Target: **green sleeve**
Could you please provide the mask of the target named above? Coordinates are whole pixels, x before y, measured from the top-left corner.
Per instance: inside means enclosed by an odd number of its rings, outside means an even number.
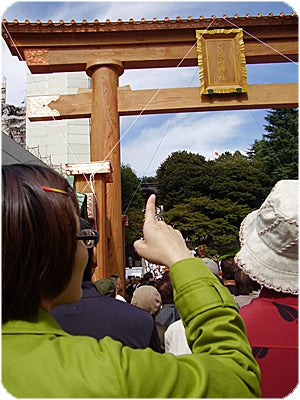
[[[239,398],[260,397],[260,374],[258,366],[252,355],[251,349],[246,337],[245,328],[234,301],[227,288],[223,287],[200,259],[188,259],[177,263],[171,267],[170,273],[174,289],[176,305],[186,327],[187,339],[194,354],[176,357],[170,354],[158,354],[149,349],[143,350],[134,350],[120,346],[115,360],[113,369],[118,371],[118,380],[123,390],[122,397],[162,397],[166,398],[171,397],[216,397],[220,398],[229,397]],[[101,346],[106,346],[104,341]]]

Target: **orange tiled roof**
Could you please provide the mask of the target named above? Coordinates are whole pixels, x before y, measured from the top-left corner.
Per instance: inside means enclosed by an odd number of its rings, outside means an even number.
[[[277,22],[281,23],[288,20],[298,18],[297,13],[292,13],[288,15],[281,13],[278,15],[274,15],[270,13],[264,17],[260,12],[255,17],[248,14],[241,18],[237,13],[232,18],[225,15],[219,19],[214,15],[208,18],[201,16],[197,18],[190,16],[186,19],[182,19],[179,15],[176,19],[172,20],[166,17],[162,20],[160,20],[155,17],[151,20],[147,20],[143,17],[138,22],[131,17],[128,21],[124,21],[120,18],[115,21],[108,19],[104,21],[100,21],[96,19],[92,21],[83,20],[80,22],[73,19],[69,22],[62,20],[55,22],[49,19],[46,23],[39,20],[32,22],[27,19],[23,22],[19,22],[16,18],[11,23],[3,18],[2,23],[10,26],[15,25],[21,27],[29,26],[32,27],[38,26],[49,27],[62,27],[66,28],[71,27],[95,27],[108,28],[108,30],[120,30],[128,28],[130,26],[131,29],[153,29],[154,27],[157,29],[161,28],[161,29],[173,27],[179,28],[184,26],[197,24],[197,26],[211,22],[213,20],[219,24],[223,22],[227,19],[230,21],[244,24],[242,26],[256,24],[260,22],[266,24],[269,20],[273,24]]]
[[[66,69],[66,65],[57,55],[67,49],[71,55],[69,59],[68,71],[85,70],[87,58],[96,56],[106,57],[114,55],[124,63],[125,68],[175,67],[179,61],[178,57],[194,44],[195,38],[195,30],[208,29],[227,29],[235,26],[244,30],[246,34],[244,38],[245,46],[252,46],[247,59],[247,63],[274,62],[281,62],[282,56],[277,52],[271,52],[267,55],[256,51],[253,37],[268,41],[269,45],[279,42],[278,50],[285,49],[284,54],[295,62],[298,58],[298,16],[294,13],[287,15],[282,13],[278,15],[269,14],[264,16],[260,13],[255,16],[247,14],[243,18],[236,14],[232,17],[224,16],[220,18],[214,16],[182,19],[181,17],[171,20],[167,17],[161,20],[154,18],[148,22],[144,17],[138,21],[131,19],[124,21],[120,18],[114,22],[108,19],[102,22],[97,19],[91,22],[84,20],[80,22],[73,20],[66,22],[62,19],[58,22],[49,21],[45,22],[38,20],[34,22],[27,20],[20,22],[16,20],[10,22],[2,20],[2,35],[12,54],[23,60],[35,55],[29,64],[32,72],[37,73],[58,72]],[[190,54],[181,62],[181,66],[189,66],[197,64],[195,54]],[[174,50],[166,55],[163,49],[167,45]],[[138,42],[140,53],[138,57],[135,47]],[[156,49],[155,54],[149,54],[149,49]],[[47,60],[52,55],[52,61]],[[83,47],[86,52],[82,54]],[[75,51],[79,52],[75,57]]]

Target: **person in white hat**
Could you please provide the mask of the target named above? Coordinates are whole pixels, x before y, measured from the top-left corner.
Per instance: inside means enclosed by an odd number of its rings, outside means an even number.
[[[234,256],[238,267],[261,285],[262,289],[258,298],[253,300],[250,304],[241,308],[240,313],[245,323],[249,340],[254,355],[261,368],[261,382],[262,398],[281,398],[290,394],[298,383],[298,206],[298,180],[282,180],[277,183],[259,209],[250,213],[241,224],[240,233],[241,250]]]

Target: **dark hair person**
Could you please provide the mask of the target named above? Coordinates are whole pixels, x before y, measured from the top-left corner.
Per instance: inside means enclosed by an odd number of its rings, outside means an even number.
[[[36,321],[41,299],[54,299],[63,292],[71,278],[76,246],[79,222],[78,217],[79,209],[75,193],[66,180],[51,169],[39,166],[21,165],[5,166],[2,170],[2,308],[2,323],[12,320],[21,320]],[[80,297],[80,289],[76,295]]]
[[[170,354],[160,354],[150,349],[132,349],[109,337],[99,340],[84,336],[73,336],[63,331],[50,314],[51,310],[57,305],[75,302],[80,299],[82,277],[87,261],[88,240],[80,234],[79,211],[74,191],[63,177],[47,167],[24,165],[2,166],[2,222],[3,226],[2,293],[3,298],[2,353],[2,382],[7,391],[15,397],[63,398],[78,397],[128,398],[153,397],[167,398],[172,397],[260,397],[259,381],[260,373],[247,339],[244,325],[230,293],[208,269],[202,261],[193,257],[180,233],[162,221],[155,221],[155,195],[150,196],[147,202],[143,232],[145,238],[135,242],[135,248],[139,255],[154,263],[169,266],[175,301],[186,329],[186,336],[193,354],[177,357]]]

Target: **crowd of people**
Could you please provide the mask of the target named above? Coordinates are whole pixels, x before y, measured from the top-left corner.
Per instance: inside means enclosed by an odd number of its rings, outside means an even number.
[[[8,392],[17,397],[134,397],[220,397],[260,397],[275,398],[287,396],[297,385],[298,377],[298,180],[279,181],[259,209],[249,214],[241,224],[240,237],[241,249],[235,256],[226,257],[219,263],[208,257],[195,257],[187,247],[182,235],[164,222],[155,220],[155,194],[149,197],[146,208],[142,239],[135,242],[134,246],[139,255],[153,263],[166,266],[166,271],[158,281],[149,271],[140,279],[132,278],[126,285],[118,275],[112,275],[95,282],[92,277],[96,266],[95,247],[99,239],[98,235],[80,215],[76,194],[65,178],[49,168],[33,165],[2,166],[2,223],[3,245],[2,270],[2,382]]]
[[[234,256],[230,255],[222,258],[219,262],[202,254],[201,259],[211,271],[228,290],[234,299],[245,324],[249,341],[252,347],[253,353],[261,369],[261,382],[262,398],[282,398],[293,392],[298,382],[298,180],[284,180],[277,183],[259,210],[250,213],[242,222],[240,232],[241,250]],[[164,351],[176,355],[191,354],[192,351],[187,341],[185,327],[178,314],[174,321],[167,326],[164,335]],[[154,286],[160,286],[158,281]]]

